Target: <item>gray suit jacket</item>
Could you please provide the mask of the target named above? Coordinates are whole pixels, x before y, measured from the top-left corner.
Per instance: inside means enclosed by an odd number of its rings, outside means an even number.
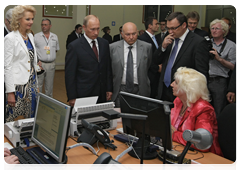
[[[138,40],[136,41],[137,49],[137,71],[139,90],[139,95],[145,96],[148,97],[150,96],[150,82],[148,76],[148,70],[150,66],[152,58],[152,45],[148,43]],[[116,98],[119,93],[122,80],[124,65],[124,40],[122,40],[114,43],[110,44],[110,54],[112,66],[113,84],[113,92],[112,99],[114,102]]]

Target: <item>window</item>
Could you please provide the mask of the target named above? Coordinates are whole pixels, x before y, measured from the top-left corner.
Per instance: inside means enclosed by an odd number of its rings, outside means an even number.
[[[71,19],[73,15],[73,5],[43,5],[43,17],[47,17],[64,18],[69,18]]]
[[[167,16],[173,12],[173,5],[144,5],[143,8],[143,24],[148,17],[152,17],[156,18],[159,21],[164,20]]]

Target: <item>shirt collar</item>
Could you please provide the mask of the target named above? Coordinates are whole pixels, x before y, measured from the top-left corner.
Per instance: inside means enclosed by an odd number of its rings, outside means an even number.
[[[84,37],[85,37],[89,44],[91,44],[93,40],[88,37],[87,36],[84,32]],[[97,39],[95,39],[94,40],[97,44]]]
[[[213,43],[217,46],[221,46],[225,40],[227,38],[224,38],[222,42],[218,45],[215,43],[213,38],[211,38],[212,43]]]
[[[146,30],[146,33],[152,38],[154,35],[149,32]]]
[[[124,40],[124,47],[127,48],[130,46],[127,42]],[[132,46],[134,47],[132,48],[136,48],[136,46],[137,40],[135,43],[131,45]]]
[[[185,33],[180,37],[178,38],[182,41],[184,41],[189,31],[189,29],[186,29]]]

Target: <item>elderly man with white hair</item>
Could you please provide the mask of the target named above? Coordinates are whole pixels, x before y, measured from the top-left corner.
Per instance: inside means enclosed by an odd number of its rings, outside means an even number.
[[[217,117],[219,114],[226,105],[227,101],[226,97],[228,84],[227,85],[227,80],[229,76],[229,71],[234,69],[234,68],[236,61],[236,47],[235,43],[228,39],[226,39],[226,36],[228,32],[228,26],[223,20],[215,19],[210,23],[210,27],[212,38],[212,42],[213,48],[214,50],[210,51],[210,53],[214,54],[214,58],[209,61],[209,81],[208,86],[211,96],[212,100],[212,104],[215,110]]]
[[[10,31],[11,33],[11,29],[10,25],[12,16],[12,12],[13,8],[11,8],[6,12],[4,22],[4,38]]]

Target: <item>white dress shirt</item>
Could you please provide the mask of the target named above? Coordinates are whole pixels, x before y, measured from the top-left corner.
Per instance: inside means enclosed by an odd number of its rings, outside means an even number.
[[[132,45],[130,45],[134,47],[131,49],[133,58],[133,66],[134,76],[133,74],[134,78],[134,84],[138,84],[137,71],[137,47],[136,42]],[[124,66],[122,80],[122,84],[125,85],[126,83],[126,76],[127,66],[127,62],[129,50],[129,48],[127,47],[131,46],[124,41]]]

